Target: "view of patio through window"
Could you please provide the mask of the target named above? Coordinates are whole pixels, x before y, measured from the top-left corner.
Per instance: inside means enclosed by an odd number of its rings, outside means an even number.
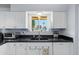
[[[42,31],[40,32],[45,31],[49,30],[48,29],[47,27],[48,23],[48,19],[47,16],[32,16],[32,31]]]

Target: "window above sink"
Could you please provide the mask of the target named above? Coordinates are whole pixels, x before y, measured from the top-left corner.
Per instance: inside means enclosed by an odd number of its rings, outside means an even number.
[[[49,29],[51,28],[51,24],[52,22],[53,24],[52,19],[51,15],[52,17],[52,12],[45,12],[39,11],[41,12],[28,12],[28,21],[29,19],[28,23],[29,23],[28,27],[30,31],[35,32],[45,32],[49,31]]]
[[[40,32],[44,31],[48,31],[48,21],[47,16],[32,16],[32,31],[42,31]]]

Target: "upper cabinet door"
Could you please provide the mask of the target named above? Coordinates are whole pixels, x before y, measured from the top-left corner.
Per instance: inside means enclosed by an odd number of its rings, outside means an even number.
[[[53,12],[53,28],[66,28],[66,13],[64,12]]]
[[[25,17],[26,19],[26,13],[24,12],[0,12],[0,28],[5,28],[3,27],[8,28],[25,28],[26,26]]]
[[[5,12],[0,12],[0,28],[3,28],[5,26],[6,18]]]
[[[15,23],[16,28],[25,28],[26,26],[26,13],[24,12],[13,12],[15,13],[14,17],[15,15],[15,22],[16,24]]]
[[[26,16],[25,12],[7,12],[7,13],[6,17],[7,15],[6,26],[8,28],[25,28],[26,27],[25,24],[26,26],[25,22],[26,24],[25,20]]]
[[[14,12],[5,12],[6,17],[5,28],[14,28],[15,26],[15,16],[14,18],[15,14]]]

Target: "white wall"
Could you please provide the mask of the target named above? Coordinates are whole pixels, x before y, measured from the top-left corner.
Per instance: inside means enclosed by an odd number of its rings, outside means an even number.
[[[76,36],[77,35],[76,32],[76,19],[77,21],[76,16],[76,5],[70,5],[68,10],[67,13],[67,27],[63,34],[67,36],[68,36],[72,37],[74,42],[73,41],[74,45],[73,43],[74,47],[74,54],[78,54],[78,40]]]
[[[70,4],[69,9],[67,12],[67,26],[66,30],[64,34],[68,36],[73,37],[75,36],[75,5],[71,5]]]
[[[77,35],[78,43],[78,56],[79,54],[79,5],[77,5],[77,27],[76,25],[77,29],[76,27],[77,31],[77,33],[78,37]]]

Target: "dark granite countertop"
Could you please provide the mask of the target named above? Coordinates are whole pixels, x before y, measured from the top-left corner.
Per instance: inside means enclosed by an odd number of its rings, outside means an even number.
[[[11,39],[7,38],[4,38],[3,42],[1,43],[0,44],[0,45],[10,42],[73,42],[73,38],[67,36],[61,35],[58,36],[58,38],[54,38],[53,35],[49,35],[45,36],[47,35],[43,35],[43,39],[39,40],[37,39],[33,39],[33,35],[17,35],[19,36],[15,36],[17,37],[13,39],[9,38]],[[36,37],[37,37],[37,36],[36,35]],[[48,39],[47,40],[47,38],[48,38]]]
[[[74,42],[70,40],[59,39],[55,40],[56,39],[52,40],[54,39],[48,40],[24,40],[26,39],[22,40],[17,39],[19,40],[14,40],[8,39],[10,40],[5,40],[5,42]]]
[[[5,42],[73,42],[73,38],[61,35],[60,34],[58,38],[53,38],[53,36],[52,35],[46,36],[42,36],[44,37],[39,39],[33,38],[33,36],[32,35],[28,36],[24,35],[20,35],[18,36],[14,39],[7,39],[6,37]],[[36,35],[36,37],[37,37],[37,36]]]

